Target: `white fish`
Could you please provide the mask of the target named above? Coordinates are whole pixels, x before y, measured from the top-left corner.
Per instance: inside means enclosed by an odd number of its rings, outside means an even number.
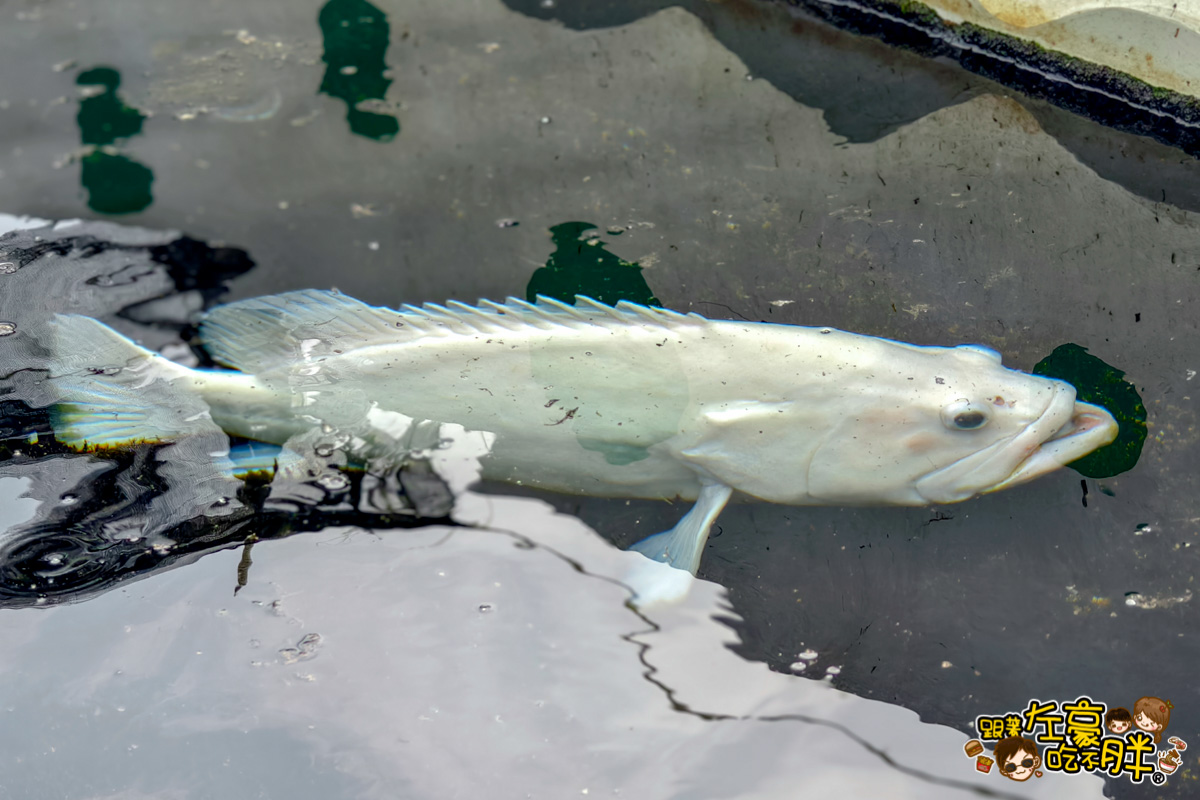
[[[493,433],[494,442],[482,465],[484,477],[585,495],[696,500],[695,506],[676,527],[633,546],[648,557],[695,574],[711,524],[734,491],[769,502],[799,505],[883,504],[908,506],[955,502],[1029,481],[1114,440],[1118,426],[1107,410],[1076,401],[1072,385],[1004,368],[999,354],[981,346],[926,347],[823,328],[718,320],[625,303],[612,308],[581,297],[575,307],[555,301],[433,305],[377,309],[335,292],[303,291],[236,302],[211,311],[201,323],[201,336],[215,361],[240,371],[190,370],[143,349],[94,319],[61,315],[55,320],[58,360],[52,368],[62,398],[55,418],[59,441],[80,447],[177,438],[197,426],[214,423],[227,433],[301,449],[337,446],[368,462],[402,458],[422,420]],[[193,404],[165,405],[151,398],[162,389]]]

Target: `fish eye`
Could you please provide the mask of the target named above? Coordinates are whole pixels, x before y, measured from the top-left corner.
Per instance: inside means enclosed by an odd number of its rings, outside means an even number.
[[[960,429],[969,430],[979,428],[986,422],[986,418],[981,412],[975,411],[968,411],[956,415],[954,419],[955,425]]]
[[[961,430],[965,431],[976,430],[985,426],[989,418],[986,407],[975,404],[964,398],[947,406],[942,413],[942,420],[945,427],[954,430]]]

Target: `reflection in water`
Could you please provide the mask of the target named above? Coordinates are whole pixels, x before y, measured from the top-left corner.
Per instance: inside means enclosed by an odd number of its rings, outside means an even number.
[[[116,313],[126,326],[142,319],[139,336],[174,347],[176,357],[205,363],[178,342],[188,336],[190,311],[207,306],[225,291],[225,282],[255,266],[243,251],[227,247],[214,248],[188,237],[118,227],[108,223],[75,223],[10,232],[0,237],[0,255],[9,266],[0,295],[0,318],[13,319],[18,331],[0,350],[0,476],[35,476],[31,498],[42,503],[37,519],[6,533],[0,542],[4,604],[34,603],[40,595],[51,602],[103,587],[129,569],[131,574],[177,558],[170,550],[147,553],[148,543],[135,541],[139,515],[145,516],[167,491],[166,478],[176,466],[157,459],[165,448],[136,448],[89,456],[75,456],[56,441],[45,401],[45,322],[56,312],[84,313],[110,318]],[[163,536],[175,535],[185,542],[204,528],[172,502],[159,505],[165,521]],[[225,527],[238,523],[237,517],[221,520]],[[183,549],[191,553],[197,546],[189,543]]]
[[[949,25],[921,3],[791,0],[792,9],[747,0],[713,3],[700,0],[614,0],[604,3],[572,3],[541,0],[503,0],[510,9],[534,18],[556,21],[577,31],[625,25],[678,4],[705,22],[716,38],[741,58],[753,75],[762,77],[803,104],[824,109],[831,129],[853,142],[873,140],[945,106],[957,104],[983,92],[1000,93],[999,84],[1073,113],[1137,136],[1146,136],[1194,155],[1200,150],[1195,99],[1145,84],[1122,73],[970,24]],[[1078,152],[1093,150],[1086,140],[1071,133],[1069,146]],[[857,35],[843,38],[823,22]],[[932,58],[900,53],[889,44]],[[955,60],[962,70],[932,60]],[[1100,171],[1112,166],[1087,158]],[[1070,127],[1060,114],[1054,127]],[[1182,193],[1194,201],[1194,190],[1185,186]]]
[[[5,403],[0,409],[4,418],[23,418],[41,432],[34,444],[0,446],[0,462],[39,463],[61,475],[71,470],[67,459],[85,467],[86,476],[53,502],[44,503],[35,520],[8,532],[0,543],[0,607],[19,607],[77,601],[107,591],[116,585],[191,562],[205,554],[243,544],[247,546],[243,567],[238,572],[236,590],[247,583],[249,569],[248,546],[254,542],[345,525],[378,531],[434,524],[454,525],[448,518],[420,517],[412,503],[407,513],[382,512],[372,506],[372,493],[379,480],[360,471],[347,471],[348,481],[341,491],[325,492],[322,497],[284,507],[269,508],[270,488],[259,481],[248,481],[239,492],[232,512],[223,516],[204,514],[191,517],[181,514],[170,526],[153,535],[146,535],[147,510],[155,501],[184,493],[163,473],[162,446],[143,446],[113,450],[96,457],[74,455],[55,441],[44,416],[34,423],[37,411]]]
[[[385,58],[389,43],[390,28],[385,13],[366,0],[330,0],[321,9],[318,20],[324,39],[323,60],[327,66],[319,91],[344,101],[347,105],[347,119],[352,133],[379,141],[389,141],[400,131],[400,124],[394,116],[362,109],[359,105],[365,101],[383,101],[392,79],[385,75],[388,69]]]
[[[76,80],[77,85],[101,87],[99,92],[81,99],[77,120],[83,144],[91,146],[91,151],[82,157],[82,183],[89,193],[88,206],[94,210],[106,214],[132,213],[146,208],[152,201],[151,185],[154,178],[151,169],[111,149],[118,141],[141,133],[145,115],[136,109],[126,106],[116,93],[121,80],[117,70],[107,67],[97,67],[81,73]]]
[[[539,295],[574,305],[576,296],[583,295],[609,305],[624,301],[650,306],[661,306],[642,275],[642,268],[635,262],[625,261],[607,250],[597,231],[594,236],[584,236],[585,232],[595,231],[596,226],[586,222],[570,221],[550,227],[551,236],[556,248],[544,266],[535,271],[527,285],[526,300],[534,303]]]

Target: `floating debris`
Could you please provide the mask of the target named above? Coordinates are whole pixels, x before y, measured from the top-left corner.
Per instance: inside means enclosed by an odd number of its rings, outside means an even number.
[[[1154,609],[1166,609],[1184,603],[1190,602],[1193,596],[1191,590],[1186,590],[1182,595],[1176,596],[1159,595],[1155,596],[1143,595],[1137,592],[1126,593],[1125,605],[1149,610]]]

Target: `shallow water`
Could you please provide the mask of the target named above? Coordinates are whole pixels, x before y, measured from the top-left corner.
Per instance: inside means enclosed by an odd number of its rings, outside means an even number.
[[[111,218],[123,226],[64,228],[46,239],[74,239],[0,278],[0,317],[21,332],[1,339],[6,375],[38,361],[37,326],[56,310],[103,316],[156,348],[177,343],[195,309],[226,299],[329,285],[374,304],[524,296],[539,269],[595,293],[622,262],[642,267],[635,287],[667,307],[711,316],[831,326],[923,344],[985,343],[1023,370],[1070,341],[1128,373],[1149,411],[1149,439],[1134,471],[1098,481],[1065,469],[1022,488],[938,509],[801,509],[744,503],[724,511],[700,573],[729,594],[703,584],[684,609],[644,619],[625,608],[618,552],[567,517],[549,525],[547,502],[619,546],[673,524],[681,510],[663,503],[537,495],[489,485],[518,539],[336,508],[309,515],[230,513],[131,547],[127,533],[155,493],[134,478],[158,474],[153,453],[112,463],[33,452],[0,463],[7,554],[3,707],[9,719],[0,797],[47,796],[49,770],[59,797],[447,796],[497,785],[536,796],[570,790],[645,796],[777,796],[879,779],[920,797],[968,792],[923,776],[1010,791],[997,775],[978,776],[960,748],[968,737],[923,721],[969,731],[976,716],[1022,709],[1032,697],[1129,705],[1146,693],[1173,700],[1169,733],[1200,743],[1194,681],[1195,420],[1191,395],[1200,244],[1194,160],[1161,144],[1114,132],[961,71],[763,4],[601,4],[591,16],[515,3],[330,3],[325,14],[286,3],[166,7],[128,0],[93,8],[53,1],[5,11],[0,88],[0,210],[50,219]],[[85,537],[59,579],[79,580],[80,603],[39,610],[12,533],[35,525],[40,533],[98,531],[114,558],[102,564]],[[1053,775],[1013,789],[1017,796],[1099,796],[1099,779]],[[900,772],[851,738],[815,752],[825,730],[811,719],[835,720],[921,776]],[[1159,790],[1111,780],[1110,797],[1188,796],[1185,772]],[[569,256],[588,225],[597,229],[605,257],[590,273]],[[260,539],[242,576],[238,546],[252,531]],[[359,25],[357,65],[336,32]],[[119,74],[119,85],[79,79],[101,66]],[[149,503],[158,520],[179,521],[176,505]],[[95,116],[125,120],[108,143]]]

